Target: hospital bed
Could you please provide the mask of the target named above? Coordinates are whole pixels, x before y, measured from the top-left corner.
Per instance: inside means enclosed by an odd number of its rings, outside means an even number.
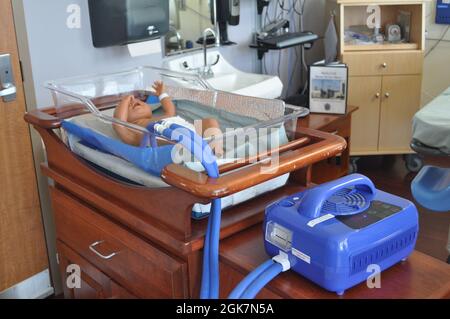
[[[415,116],[413,120],[413,140],[411,144],[412,149],[425,158],[427,162],[431,161],[446,166],[450,166],[450,88],[449,88],[432,101],[420,111]]]
[[[415,115],[413,122],[413,139],[410,147],[417,153],[426,166],[421,171],[412,183],[412,192],[417,201],[423,206],[434,211],[450,212],[450,88],[437,97]],[[450,255],[450,231],[447,249]],[[450,264],[450,256],[448,261]]]
[[[224,209],[221,237],[225,238],[261,222],[265,205],[292,191],[308,186],[311,165],[341,153],[346,147],[345,139],[333,135],[298,127],[296,119],[307,114],[303,108],[291,107],[280,101],[245,97],[216,91],[201,91],[172,87],[168,87],[168,93],[175,101],[178,111],[189,120],[201,118],[208,114],[217,118],[222,129],[232,127],[220,137],[247,135],[246,142],[239,145],[225,144],[225,155],[219,167],[220,177],[213,179],[206,174],[194,159],[177,164],[171,163],[161,169],[160,176],[155,176],[118,156],[98,149],[62,128],[65,123],[72,123],[113,140],[118,140],[112,125],[123,125],[130,129],[142,130],[126,123],[116,123],[111,114],[123,96],[130,94],[144,101],[152,94],[149,90],[155,76],[151,69],[145,67],[114,74],[74,78],[47,83],[47,87],[52,91],[55,107],[28,112],[24,117],[39,133],[45,146],[47,161],[41,165],[43,173],[54,181],[50,188],[57,229],[58,246],[61,255],[75,253],[138,297],[197,297],[199,288],[199,261],[207,222],[199,219],[207,214],[211,200],[223,197]],[[153,258],[146,258],[139,267],[121,254],[106,255],[95,250],[98,245],[144,255],[148,249]],[[135,268],[150,266],[155,275],[143,274]],[[169,141],[157,139],[158,147],[170,145]],[[134,239],[130,242],[119,235],[125,232]],[[267,147],[268,140],[279,140],[272,143]],[[257,146],[265,140],[266,147]],[[80,227],[70,226],[77,224],[78,217]]]

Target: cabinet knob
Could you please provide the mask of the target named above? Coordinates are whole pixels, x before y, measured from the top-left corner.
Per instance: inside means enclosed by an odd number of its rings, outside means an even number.
[[[388,98],[390,97],[390,93],[385,93],[385,97]]]
[[[375,95],[375,96],[377,99],[380,98],[381,95],[378,91]]]
[[[382,65],[383,68],[387,68],[388,66],[388,65],[385,61]]]

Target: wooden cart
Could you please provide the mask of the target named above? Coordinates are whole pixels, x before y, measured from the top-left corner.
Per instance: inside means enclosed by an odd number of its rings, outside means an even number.
[[[65,281],[70,274],[68,266],[74,264],[81,266],[82,282],[81,289],[64,285],[66,298],[195,298],[199,296],[202,261],[202,252],[206,221],[193,221],[190,216],[194,203],[208,203],[214,198],[227,196],[288,173],[292,172],[290,180],[286,186],[225,211],[223,215],[221,234],[222,240],[262,222],[266,205],[281,197],[302,190],[310,184],[311,165],[341,153],[346,147],[346,141],[341,137],[309,129],[297,127],[291,133],[291,142],[277,150],[280,154],[278,170],[268,174],[259,174],[265,162],[233,164],[220,167],[220,171],[227,174],[217,179],[212,179],[202,173],[197,173],[178,165],[169,165],[162,173],[163,180],[174,187],[166,188],[146,188],[121,182],[100,171],[73,153],[60,139],[57,133],[63,119],[82,114],[85,108],[63,114],[51,108],[27,113],[25,119],[40,133],[46,148],[48,162],[41,165],[43,173],[55,182],[50,189],[57,231],[57,242],[61,274]],[[102,103],[97,101],[96,106],[103,109]],[[272,156],[271,152],[259,155]]]

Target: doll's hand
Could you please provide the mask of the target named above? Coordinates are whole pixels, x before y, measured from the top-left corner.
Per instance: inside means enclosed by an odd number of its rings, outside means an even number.
[[[123,97],[118,106],[115,110],[114,117],[123,121],[127,121],[129,110],[133,105],[135,102],[135,97],[130,95],[130,96]]]
[[[155,81],[154,85],[152,86],[155,91],[157,97],[161,96],[164,92],[165,94],[165,86],[163,82],[161,81]]]
[[[128,108],[132,107],[135,103],[135,99],[134,96],[130,95],[129,95],[125,97],[121,100],[121,101],[119,105],[120,108]]]

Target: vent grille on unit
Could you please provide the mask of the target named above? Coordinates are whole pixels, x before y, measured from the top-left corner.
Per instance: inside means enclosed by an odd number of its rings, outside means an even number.
[[[416,230],[417,229],[413,228],[399,235],[392,239],[364,252],[350,258],[350,273],[353,274],[363,271],[366,272],[369,265],[375,264],[379,263],[385,259],[404,249],[415,242],[417,234]]]
[[[345,215],[351,215],[366,209],[370,202],[366,197],[366,193],[364,193],[360,190],[354,187],[350,188],[344,188],[338,191],[323,204],[322,209],[322,214]]]

